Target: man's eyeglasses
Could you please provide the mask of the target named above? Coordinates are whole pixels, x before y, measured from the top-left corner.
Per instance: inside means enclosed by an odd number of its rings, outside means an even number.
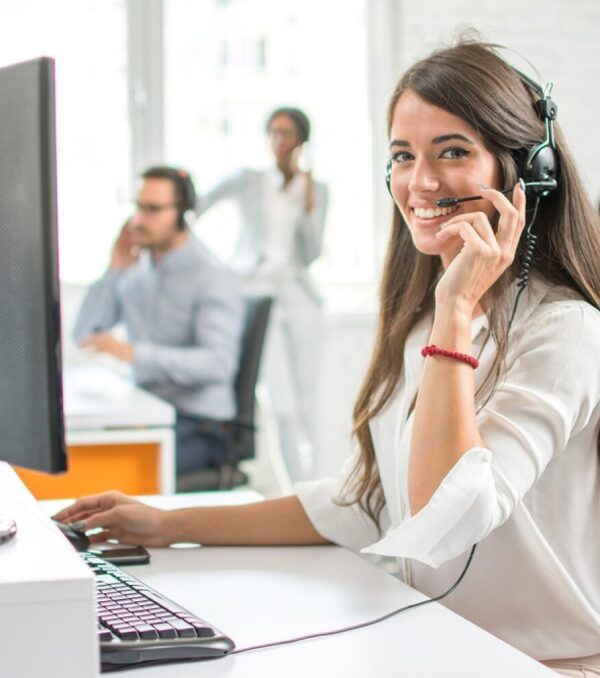
[[[173,207],[177,207],[177,203],[166,203],[162,204],[150,203],[145,203],[138,201],[135,202],[136,211],[141,213],[146,216],[152,216],[156,215],[165,210]]]

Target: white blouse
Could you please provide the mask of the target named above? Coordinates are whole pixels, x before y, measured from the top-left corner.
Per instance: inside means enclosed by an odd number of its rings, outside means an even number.
[[[276,285],[280,280],[292,277],[296,267],[295,240],[297,225],[302,219],[305,212],[304,207],[304,196],[306,189],[306,176],[297,172],[286,187],[284,183],[284,178],[280,171],[274,169],[270,172],[265,172],[263,176],[263,183],[262,198],[264,202],[263,208],[265,217],[264,230],[264,244],[261,261],[253,275],[256,278],[268,279]]]
[[[430,597],[446,591],[462,571],[473,543],[480,544],[463,582],[443,603],[449,608],[535,658],[548,659],[586,656],[600,653],[600,472],[597,445],[600,417],[600,313],[568,290],[550,286],[534,276],[521,298],[511,332],[504,379],[476,417],[485,447],[468,450],[446,476],[426,506],[411,517],[406,483],[413,416],[406,416],[419,386],[424,359],[419,350],[428,343],[432,319],[421,322],[407,338],[404,357],[405,368],[394,395],[370,426],[386,502],[381,518],[383,537],[360,509],[333,503],[355,459],[349,459],[338,478],[296,484],[295,491],[317,531],[330,541],[360,552],[404,558],[404,580]],[[485,316],[472,322],[473,353],[481,358],[476,373],[476,388],[484,381],[495,355],[495,344],[488,336]]]

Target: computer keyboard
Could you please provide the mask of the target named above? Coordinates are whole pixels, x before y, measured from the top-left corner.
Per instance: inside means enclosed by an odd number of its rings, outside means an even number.
[[[94,555],[84,552],[81,556],[96,575],[98,635],[100,644],[101,670],[105,672],[122,668],[169,662],[213,658],[225,655],[235,647],[232,640],[210,624],[156,591],[118,567]]]

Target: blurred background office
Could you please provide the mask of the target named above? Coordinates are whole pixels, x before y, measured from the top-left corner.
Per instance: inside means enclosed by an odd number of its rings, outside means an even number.
[[[314,474],[334,473],[350,449],[351,408],[371,349],[379,272],[392,210],[382,177],[387,157],[385,108],[391,89],[404,68],[467,25],[478,28],[486,38],[515,49],[513,63],[533,76],[535,72],[517,53],[525,53],[538,69],[540,80],[552,79],[561,122],[593,200],[600,194],[600,136],[598,129],[600,50],[600,4],[592,0],[544,0],[493,2],[485,0],[420,0],[326,0],[133,0],[22,0],[18,3],[0,0],[0,66],[44,54],[57,59],[57,94],[60,250],[66,363],[82,359],[68,340],[72,321],[85,288],[104,271],[116,232],[131,212],[138,173],[147,166],[166,163],[188,168],[200,192],[241,166],[265,167],[269,161],[269,147],[262,133],[267,112],[284,103],[305,109],[313,122],[311,153],[316,176],[328,183],[330,199],[323,253],[311,268],[325,299],[324,347],[317,401],[318,454]],[[234,205],[222,204],[196,226],[196,235],[225,260],[230,254],[239,217]]]

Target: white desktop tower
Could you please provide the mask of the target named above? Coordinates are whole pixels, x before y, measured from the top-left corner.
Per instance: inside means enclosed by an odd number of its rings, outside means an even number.
[[[7,678],[91,678],[99,675],[99,655],[94,604],[94,580],[92,572],[42,510],[10,466],[0,461],[0,514],[8,514],[17,524],[17,533],[12,539],[0,545],[0,675]]]

